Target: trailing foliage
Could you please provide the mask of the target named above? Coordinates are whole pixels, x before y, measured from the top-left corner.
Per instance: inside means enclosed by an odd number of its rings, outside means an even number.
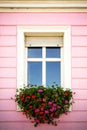
[[[31,122],[34,122],[34,126],[36,126],[41,123],[46,123],[50,124],[50,123],[54,125],[58,125],[57,124],[54,120],[55,118],[59,118],[60,115],[69,111],[69,108],[72,103],[72,91],[70,89],[66,89],[66,90],[56,84],[52,85],[54,86],[48,87],[38,86],[32,85],[28,85],[23,88],[22,88],[18,90],[17,91],[16,97],[15,100],[23,112],[26,116],[26,117],[34,120]]]

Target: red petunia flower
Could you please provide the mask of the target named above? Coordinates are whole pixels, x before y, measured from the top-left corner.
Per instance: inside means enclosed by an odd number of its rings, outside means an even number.
[[[42,99],[37,100],[40,102],[42,102]]]
[[[63,93],[66,95],[64,96],[68,96],[68,92]]]
[[[37,97],[34,95],[32,95],[32,98],[35,99]]]
[[[43,105],[45,108],[46,104],[47,103],[42,103],[42,107]]]
[[[30,99],[30,96],[25,97],[28,99]]]
[[[31,105],[29,106],[30,110],[33,106]]]
[[[24,97],[21,97],[20,100],[24,101],[25,100]]]
[[[43,110],[41,113],[40,111],[40,115],[43,115],[44,114]]]

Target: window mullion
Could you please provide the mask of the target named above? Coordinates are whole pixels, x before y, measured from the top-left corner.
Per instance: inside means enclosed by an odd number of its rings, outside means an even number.
[[[46,57],[46,47],[43,47],[42,50],[42,60],[43,58],[42,65],[42,82],[43,86],[46,86],[46,59],[45,61]]]
[[[27,61],[34,62],[38,62],[42,61],[42,58],[27,58]]]
[[[51,62],[61,62],[61,58],[46,58],[46,61]]]

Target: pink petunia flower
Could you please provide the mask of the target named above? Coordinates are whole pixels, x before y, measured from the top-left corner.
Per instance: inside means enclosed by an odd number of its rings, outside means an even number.
[[[54,107],[56,107],[58,105],[54,103],[53,106]]]
[[[38,113],[40,110],[39,109],[35,109],[35,113]]]
[[[58,106],[58,109],[61,109],[61,106]]]
[[[46,98],[43,98],[43,102],[46,102]]]
[[[65,100],[65,104],[68,104],[69,103],[68,100]]]
[[[49,100],[48,105],[52,105],[52,102],[50,101]]]
[[[41,93],[44,91],[41,89],[39,89],[38,92]]]
[[[42,110],[40,111],[44,111],[44,108],[43,107],[39,108]]]
[[[55,111],[55,108],[53,106],[50,110],[51,112]]]
[[[45,110],[45,114],[48,114],[50,112],[47,110]]]

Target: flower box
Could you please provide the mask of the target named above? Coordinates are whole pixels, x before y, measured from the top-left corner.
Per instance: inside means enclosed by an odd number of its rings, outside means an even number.
[[[17,91],[16,97],[15,100],[20,108],[21,108],[22,112],[26,115],[26,117],[31,119],[34,124],[34,126],[38,126],[41,123],[46,123],[51,124],[56,126],[57,124],[55,120],[55,118],[59,118],[61,114],[63,114],[69,111],[70,106],[72,105],[72,101],[73,95],[71,90],[70,89],[66,89],[66,90],[56,84],[52,85],[54,86],[48,87],[38,86],[32,85],[28,85],[23,88],[22,88],[18,90]]]

